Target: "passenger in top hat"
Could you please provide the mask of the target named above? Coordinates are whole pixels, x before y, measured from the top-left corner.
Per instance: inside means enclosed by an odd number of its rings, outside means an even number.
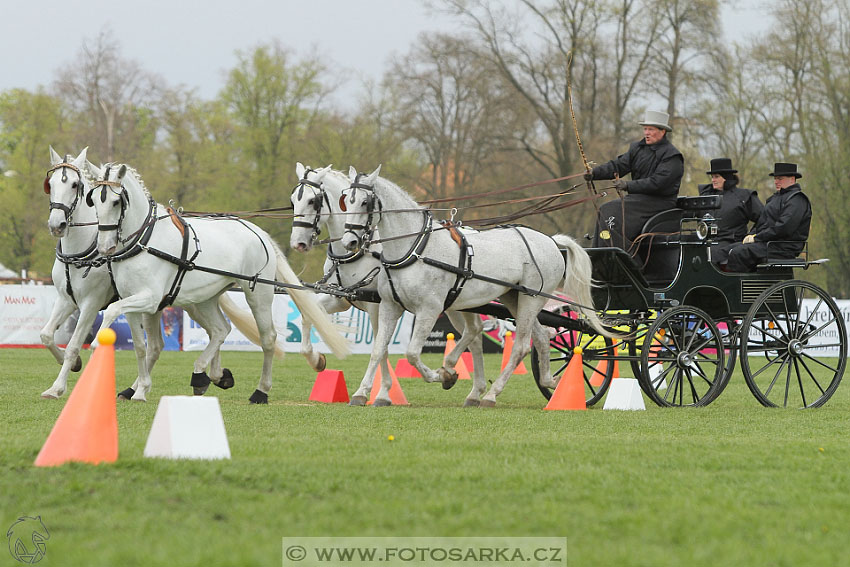
[[[803,249],[809,234],[812,211],[808,197],[804,194],[797,180],[803,176],[797,170],[797,165],[792,163],[776,163],[771,174],[774,178],[775,193],[767,200],[763,211],[756,225],[744,239],[743,243],[729,249],[727,271],[745,272],[754,270],[757,265],[767,260],[795,258]]]
[[[656,214],[675,207],[684,170],[684,160],[681,152],[674,147],[666,135],[673,129],[668,123],[670,117],[666,112],[648,110],[640,124],[643,128],[643,138],[630,144],[627,152],[608,162],[595,167],[586,177],[598,180],[613,180],[618,191],[626,194],[622,200],[609,201],[601,207],[593,246],[608,245],[628,248],[641,231],[646,221]],[[632,175],[630,181],[622,178],[628,174]],[[621,220],[625,209],[625,227]]]
[[[699,194],[703,196],[721,196],[721,207],[714,213],[718,219],[717,245],[711,247],[711,261],[721,265],[727,261],[729,248],[741,243],[748,232],[750,222],[757,222],[764,207],[759,198],[756,191],[738,187],[739,178],[730,158],[717,158],[710,161],[710,170],[706,172],[711,178],[711,183],[698,185]]]

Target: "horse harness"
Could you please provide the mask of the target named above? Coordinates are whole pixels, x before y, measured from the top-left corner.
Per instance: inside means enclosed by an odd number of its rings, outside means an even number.
[[[312,223],[298,220],[293,220],[292,225],[296,227],[312,229],[311,240],[315,240],[321,233],[321,229],[319,225],[320,221],[321,210],[324,203],[328,203],[328,208],[330,211],[330,203],[326,193],[322,186],[321,182],[316,182],[306,178],[310,172],[316,172],[311,168],[307,168],[304,173],[303,178],[299,180],[298,184],[293,190],[293,195],[297,189],[297,198],[299,201],[302,199],[305,186],[309,186],[319,192],[314,191],[314,197],[312,205],[315,211],[315,215]]]

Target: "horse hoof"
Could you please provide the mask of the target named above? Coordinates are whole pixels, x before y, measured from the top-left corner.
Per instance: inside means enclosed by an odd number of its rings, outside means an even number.
[[[482,399],[479,407],[484,408],[491,408],[496,406],[496,402],[485,399]]]
[[[60,397],[52,393],[45,392],[41,394],[41,398],[44,399],[49,399],[53,400],[58,399]]]
[[[464,408],[469,407],[479,407],[481,404],[480,400],[468,399],[466,399],[463,405]]]
[[[442,366],[437,372],[442,381],[442,387],[444,390],[448,390],[452,388],[458,380],[458,376],[457,372],[453,370],[449,370]]]
[[[363,396],[355,396],[353,397],[352,397],[349,403],[350,406],[365,406],[368,400]]]
[[[222,376],[216,384],[216,386],[222,389],[228,389],[233,387],[235,383],[233,376],[230,370],[224,367]]]
[[[319,355],[319,359],[317,365],[315,369],[318,373],[325,370],[327,366],[327,362],[326,357],[324,354],[320,353]]]
[[[79,372],[82,368],[83,364],[81,359],[82,358],[78,356],[74,364],[71,369],[72,372]]]
[[[126,401],[131,400],[136,391],[132,388],[128,388],[118,393],[117,398],[118,401]]]
[[[391,406],[392,402],[388,400],[378,399],[377,398],[373,404],[373,407],[382,407]]]
[[[194,395],[199,396],[203,395],[207,390],[211,381],[206,372],[193,372],[190,384],[193,388]]]
[[[249,400],[251,404],[268,404],[268,394],[265,393],[258,390],[255,390],[253,394],[250,396]]]

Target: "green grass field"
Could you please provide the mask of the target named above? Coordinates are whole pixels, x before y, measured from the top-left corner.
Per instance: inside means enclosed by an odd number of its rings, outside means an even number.
[[[847,565],[850,508],[849,385],[843,385],[825,408],[804,411],[762,409],[737,373],[718,401],[702,409],[661,409],[653,406],[642,412],[603,411],[600,406],[585,412],[543,412],[544,401],[529,376],[514,376],[494,409],[461,409],[471,383],[464,381],[450,391],[416,380],[401,380],[410,407],[362,408],[307,402],[315,376],[297,354],[277,362],[270,406],[250,406],[247,401],[256,384],[262,358],[254,353],[224,353],[237,381],[232,391],[209,390],[220,399],[232,455],[231,461],[172,461],[142,458],[143,450],[160,395],[187,394],[194,353],[164,353],[154,373],[154,389],[147,404],[119,404],[120,456],[116,464],[95,466],[73,464],[44,470],[31,465],[65,403],[39,399],[59,369],[44,350],[1,350],[0,355],[0,528],[4,532],[20,515],[40,516],[51,532],[42,566],[282,565],[281,537],[303,536],[567,536],[569,566],[748,565]],[[368,360],[363,355],[329,364],[343,370],[352,393]],[[129,351],[116,354],[119,390],[129,385],[135,376],[135,361]],[[489,376],[494,378],[500,359],[488,354]],[[0,551],[0,566],[18,564],[7,551]],[[425,361],[434,365],[440,357],[432,354]]]

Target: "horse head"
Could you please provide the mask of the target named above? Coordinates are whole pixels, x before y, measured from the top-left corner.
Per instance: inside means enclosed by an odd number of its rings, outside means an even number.
[[[299,181],[293,190],[290,198],[293,208],[293,225],[290,242],[291,247],[300,252],[310,252],[316,237],[321,233],[320,225],[324,207],[325,213],[330,213],[331,209],[327,195],[322,185],[325,177],[331,169],[332,165],[316,170],[297,162],[296,171]]]
[[[48,228],[53,236],[60,238],[64,236],[71,222],[71,218],[87,187],[87,178],[85,170],[87,148],[84,148],[77,158],[73,159],[67,154],[64,159],[50,146],[50,153],[51,166],[47,171],[43,186],[44,191],[50,198],[50,212],[48,220]]]
[[[374,192],[374,186],[381,168],[380,164],[371,174],[358,173],[354,167],[350,165],[349,174],[350,186],[343,191],[339,201],[340,209],[346,213],[347,220],[341,242],[347,250],[352,251],[366,244],[365,240],[369,237],[376,227],[373,223],[375,211],[380,212],[380,202]]]
[[[115,253],[120,241],[120,235],[123,221],[130,203],[130,197],[124,185],[124,181],[127,174],[127,165],[120,165],[106,164],[100,172],[98,180],[94,182],[93,187],[86,195],[86,203],[94,208],[97,214],[98,222],[98,231],[97,244],[98,252],[104,255],[111,255]]]

